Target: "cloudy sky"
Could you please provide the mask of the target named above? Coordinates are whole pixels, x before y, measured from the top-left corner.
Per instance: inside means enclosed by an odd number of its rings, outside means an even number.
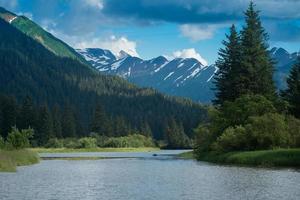
[[[0,5],[18,14],[27,16],[55,35],[75,48],[96,47],[109,49],[116,53],[123,49],[132,55],[147,59],[161,55],[172,57],[195,57],[200,60],[204,59],[210,64],[216,60],[218,50],[221,46],[221,42],[230,25],[234,22],[240,30],[243,25],[243,12],[247,7],[249,0],[125,0],[0,0]],[[270,45],[284,47],[290,52],[299,51],[300,47],[300,0],[254,0],[256,7],[260,10],[263,23],[270,36]]]

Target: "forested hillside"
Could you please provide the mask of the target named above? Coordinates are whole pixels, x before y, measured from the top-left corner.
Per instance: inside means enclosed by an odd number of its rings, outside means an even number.
[[[101,107],[105,120],[98,122],[107,128],[101,134],[113,135],[116,134],[110,127],[121,127],[122,136],[137,131],[143,132],[147,126],[150,133],[156,139],[165,139],[166,131],[173,127],[174,120],[179,127],[183,127],[182,134],[192,135],[192,129],[196,127],[200,122],[206,119],[206,109],[200,105],[184,99],[179,99],[163,95],[151,89],[142,89],[135,86],[118,77],[102,75],[76,60],[69,58],[57,56],[35,40],[20,31],[0,18],[0,92],[4,95],[1,99],[1,133],[5,136],[11,125],[18,124],[17,116],[22,118],[25,116],[20,114],[20,110],[26,106],[26,99],[32,99],[32,106],[34,110],[38,109],[34,115],[41,116],[37,114],[43,112],[51,112],[51,118],[60,120],[61,126],[67,126],[66,130],[71,126],[67,124],[69,119],[71,124],[75,124],[74,136],[85,136],[92,131],[91,125],[95,117],[96,107]],[[59,117],[55,117],[54,112],[58,113]],[[10,119],[6,118],[8,114],[12,117]],[[167,133],[171,135],[173,131]]]

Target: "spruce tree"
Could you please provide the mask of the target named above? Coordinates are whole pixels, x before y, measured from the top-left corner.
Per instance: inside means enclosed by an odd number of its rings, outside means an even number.
[[[109,125],[107,116],[104,110],[102,105],[98,103],[94,112],[94,114],[91,125],[90,131],[93,132],[94,132],[108,136],[109,129]]]
[[[36,111],[34,107],[33,102],[31,97],[27,96],[23,101],[23,103],[20,110],[18,122],[18,128],[21,129],[26,129],[30,127],[33,128],[35,128],[36,122]]]
[[[51,115],[47,106],[46,105],[39,107],[38,122],[37,129],[35,134],[35,138],[37,141],[39,146],[43,146],[47,143],[50,138],[54,138],[53,129],[53,124],[52,120]]]
[[[73,111],[70,105],[68,103],[64,108],[62,120],[62,136],[65,138],[71,137],[75,137],[76,135],[76,131],[75,116]]]
[[[216,63],[216,65],[219,69],[217,73],[215,78],[216,94],[216,98],[214,101],[215,104],[222,105],[226,101],[232,101],[236,99],[240,95],[239,90],[239,85],[238,81],[239,71],[241,63],[240,58],[241,60],[241,51],[239,34],[238,34],[234,25],[232,25],[230,29],[230,34],[225,36],[227,40],[223,41],[224,48],[219,50],[219,57]]]
[[[289,77],[287,78],[287,82],[288,88],[284,91],[283,95],[285,99],[289,102],[290,108],[291,113],[297,117],[298,118],[300,118],[300,57],[298,57],[298,59],[296,63],[292,68]]]
[[[12,127],[16,126],[16,123],[18,108],[15,97],[9,96],[3,96],[1,104],[2,116],[3,114],[2,122],[1,133],[4,139],[5,138],[6,138],[8,134],[12,129]]]
[[[275,96],[275,89],[273,80],[274,64],[269,54],[268,49],[268,43],[267,45],[268,36],[263,27],[262,26],[259,15],[259,11],[255,11],[255,6],[253,2],[251,2],[248,9],[245,13],[245,18],[246,24],[241,32],[241,48],[242,52],[241,63],[241,72],[239,75],[239,87],[238,89],[241,94],[260,94],[272,100]]]
[[[62,138],[62,126],[61,122],[62,118],[60,109],[58,105],[56,105],[53,107],[52,114],[53,128],[53,132],[56,138]]]

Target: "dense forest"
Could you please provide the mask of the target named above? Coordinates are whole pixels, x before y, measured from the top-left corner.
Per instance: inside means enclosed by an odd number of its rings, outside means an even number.
[[[230,33],[223,42],[224,48],[220,49],[219,54],[219,58],[216,63],[219,71],[215,80],[216,92],[215,106],[209,110],[210,119],[208,123],[200,125],[197,129],[196,151],[199,158],[206,152],[214,151],[222,152],[269,149],[280,148],[291,148],[300,147],[300,69],[300,57],[293,68],[287,81],[288,89],[280,94],[276,94],[276,89],[273,82],[274,62],[270,57],[267,40],[268,36],[261,24],[259,12],[255,10],[255,6],[252,1],[249,7],[245,14],[245,24],[239,34],[234,25],[230,28]]]
[[[90,67],[72,58],[60,57],[54,54],[38,42],[20,31],[0,18],[0,61],[1,65],[0,76],[0,87],[1,99],[0,114],[1,134],[5,137],[15,124],[18,128],[25,128],[32,127],[36,129],[35,133],[38,145],[43,145],[50,137],[82,137],[87,136],[92,132],[97,132],[102,135],[111,136],[122,136],[135,133],[151,136],[157,140],[164,140],[168,138],[172,138],[170,130],[179,129],[173,132],[182,138],[191,137],[194,129],[200,122],[207,120],[207,109],[203,106],[184,99],[166,96],[152,89],[139,88],[118,77],[101,75]]]

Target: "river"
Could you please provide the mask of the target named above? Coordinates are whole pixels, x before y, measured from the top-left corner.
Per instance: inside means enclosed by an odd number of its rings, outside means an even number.
[[[155,152],[158,156],[153,156],[153,152],[139,153],[83,153],[61,154],[41,154],[41,156],[53,157],[80,156],[99,156],[116,157],[112,159],[90,160],[79,160],[75,161],[61,160],[43,160],[38,164],[30,166],[19,167],[17,173],[0,173],[0,199],[3,200],[245,200],[249,199],[266,200],[300,200],[300,171],[292,169],[274,169],[228,166],[217,165],[189,160],[177,159],[172,156],[182,151],[162,151]]]

